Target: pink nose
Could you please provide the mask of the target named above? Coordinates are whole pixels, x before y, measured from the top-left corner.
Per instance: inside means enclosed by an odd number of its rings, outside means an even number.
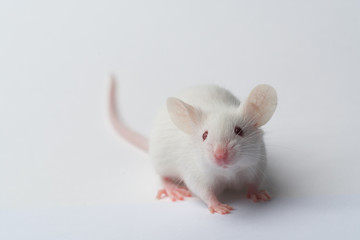
[[[216,160],[226,160],[228,153],[227,154],[227,149],[223,147],[217,147],[214,153],[214,158],[215,156]]]

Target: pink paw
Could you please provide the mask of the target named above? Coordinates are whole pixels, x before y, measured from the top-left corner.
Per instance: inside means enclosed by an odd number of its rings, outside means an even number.
[[[182,188],[178,188],[168,188],[160,189],[157,194],[156,198],[159,199],[161,199],[165,197],[169,197],[172,201],[175,201],[180,200],[180,201],[184,200],[184,197],[191,197],[191,193],[189,190]]]
[[[271,200],[271,196],[265,191],[259,191],[261,192],[253,193],[247,193],[247,198],[252,200],[253,202],[264,201],[264,202],[267,201]]]
[[[210,212],[213,213],[218,213],[223,215],[226,214],[230,213],[233,208],[230,206],[226,204],[218,203],[211,205],[209,207]]]

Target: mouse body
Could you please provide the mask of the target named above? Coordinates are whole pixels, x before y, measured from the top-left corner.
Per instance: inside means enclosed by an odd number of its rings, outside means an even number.
[[[155,170],[162,180],[164,187],[157,193],[157,198],[169,197],[172,201],[181,200],[194,194],[200,198],[208,207],[211,213],[227,214],[232,210],[231,206],[219,202],[217,195],[225,189],[241,189],[247,186],[247,197],[256,202],[261,200],[266,201],[270,200],[270,196],[265,190],[260,190],[263,180],[266,167],[266,152],[263,137],[263,132],[260,127],[270,119],[277,105],[277,98],[275,90],[267,85],[260,85],[254,88],[247,99],[241,103],[230,91],[215,85],[202,85],[189,88],[167,99],[166,105],[161,109],[154,123],[149,141],[135,132],[127,128],[115,113],[114,96],[111,97],[110,109],[112,113],[113,124],[121,135],[144,150],[148,151]],[[114,91],[109,95],[114,95]]]

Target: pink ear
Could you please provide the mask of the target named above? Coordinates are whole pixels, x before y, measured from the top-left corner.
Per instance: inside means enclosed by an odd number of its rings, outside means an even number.
[[[181,130],[186,133],[191,134],[192,134],[201,121],[201,115],[202,115],[201,111],[190,105],[176,98],[170,97],[167,101],[167,107],[169,115],[173,123]]]
[[[245,117],[253,122],[255,126],[259,127],[263,125],[268,122],[271,118],[276,108],[277,104],[277,96],[276,92],[274,88],[268,85],[263,84],[255,87],[251,92],[249,96],[246,100],[242,105],[242,113]]]

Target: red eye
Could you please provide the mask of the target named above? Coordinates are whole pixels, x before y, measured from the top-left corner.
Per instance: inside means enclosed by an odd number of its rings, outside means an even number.
[[[205,131],[202,136],[202,137],[205,142],[206,137],[207,139],[208,131]]]
[[[244,135],[243,131],[240,127],[236,126],[234,129],[234,133],[237,135],[242,136]]]

